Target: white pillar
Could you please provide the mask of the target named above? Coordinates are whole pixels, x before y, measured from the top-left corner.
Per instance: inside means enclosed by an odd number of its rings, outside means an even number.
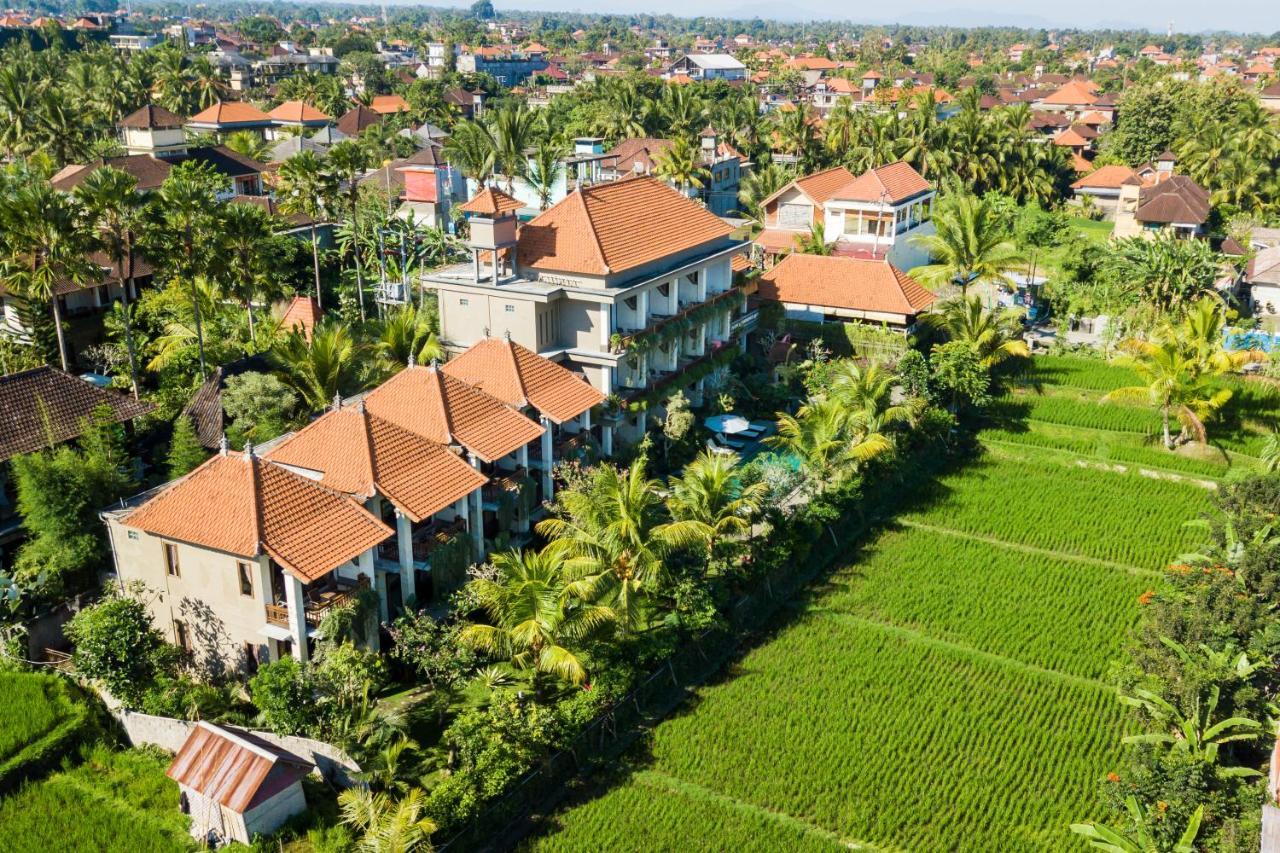
[[[591,409],[586,409],[581,416],[581,430],[588,432],[591,430]]]
[[[286,593],[286,600],[288,611],[288,619],[293,649],[293,656],[300,662],[304,663],[308,661],[307,631],[304,596],[301,582],[289,572],[284,573]]]
[[[545,430],[541,438],[543,465],[542,473],[543,483],[543,499],[550,502],[553,497],[553,486],[552,469],[554,462],[552,456],[553,452],[552,431],[552,422],[545,416],[541,416],[540,421]]]
[[[378,616],[380,621],[385,623],[390,621],[390,615],[388,597],[388,591],[385,572],[377,571],[374,578],[374,588],[378,597]]]
[[[416,594],[416,579],[414,573],[412,546],[412,524],[410,519],[400,511],[396,509],[397,534],[401,584],[401,602],[407,609],[409,598]]]
[[[472,537],[474,557],[477,562],[483,561],[485,556],[484,549],[483,500],[482,487],[473,490],[471,494],[471,517],[469,521],[469,526]],[[480,461],[473,453],[469,457],[472,466],[478,470],[480,469]]]
[[[357,565],[359,573],[367,578],[372,585],[376,582],[376,571],[374,562],[377,545],[358,555]],[[380,650],[379,619],[377,613],[370,613],[366,629],[367,643],[370,649],[376,652]]]
[[[605,422],[602,426],[602,439],[601,443],[602,453],[604,457],[609,458],[613,456],[613,427]]]
[[[517,452],[517,463],[519,467],[526,469],[526,473],[529,467],[528,450],[528,446],[527,444],[520,447]]]

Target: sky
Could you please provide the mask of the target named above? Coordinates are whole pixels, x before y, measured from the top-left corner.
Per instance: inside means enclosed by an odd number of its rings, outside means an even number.
[[[757,17],[789,21],[833,19],[872,24],[900,23],[918,25],[1054,27],[1148,29],[1164,33],[1171,20],[1177,32],[1228,30],[1271,34],[1280,31],[1280,3],[1275,0],[1231,0],[1215,3],[1204,0],[1072,0],[968,0],[958,3],[945,0],[910,0],[904,3],[875,4],[867,3],[852,4],[845,0],[791,0],[781,3],[758,0],[705,0],[694,7],[678,0],[494,0],[497,9],[514,9],[608,13],[644,13],[752,18]]]

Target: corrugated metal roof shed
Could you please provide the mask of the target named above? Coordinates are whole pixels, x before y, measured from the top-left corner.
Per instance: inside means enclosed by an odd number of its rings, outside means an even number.
[[[167,775],[176,781],[236,812],[243,813],[287,787],[310,772],[312,765],[303,759],[245,732],[200,721],[195,727],[167,770]]]

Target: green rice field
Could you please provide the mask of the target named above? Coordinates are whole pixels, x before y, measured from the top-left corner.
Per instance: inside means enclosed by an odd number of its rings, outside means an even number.
[[[1043,393],[1064,402],[1028,406],[982,434],[989,451],[971,464],[936,481],[890,525],[850,551],[849,559],[782,615],[774,633],[656,729],[618,777],[594,786],[525,841],[527,850],[872,850],[1053,851],[1083,848],[1067,824],[1099,818],[1098,783],[1119,761],[1126,718],[1105,675],[1138,615],[1139,597],[1156,584],[1163,565],[1199,544],[1197,531],[1182,524],[1210,508],[1212,484],[1227,474],[1233,462],[1186,458],[1149,445],[1136,408],[1096,417],[1088,409],[1105,390],[1131,382],[1118,367],[1081,359],[1036,360],[1033,370]]]

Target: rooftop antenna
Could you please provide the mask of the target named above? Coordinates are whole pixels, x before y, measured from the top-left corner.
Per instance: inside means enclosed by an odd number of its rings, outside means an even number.
[[[1167,35],[1168,39],[1172,39],[1174,34],[1174,21],[1170,20],[1168,24]]]

